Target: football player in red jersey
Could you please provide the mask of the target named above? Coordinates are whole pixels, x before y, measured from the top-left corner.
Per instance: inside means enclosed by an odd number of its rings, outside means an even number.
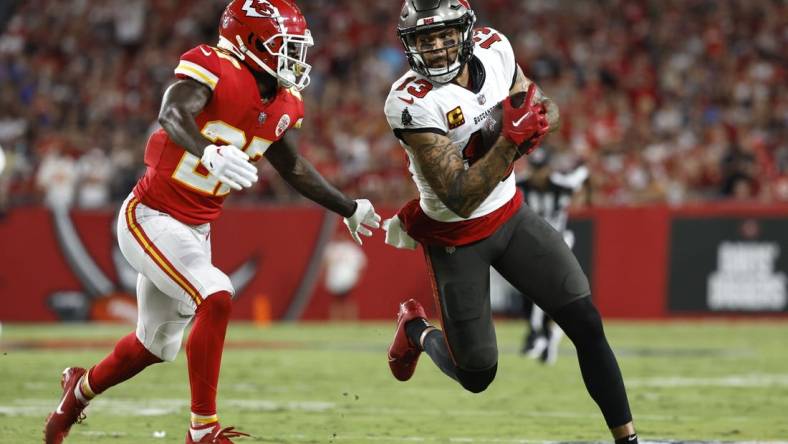
[[[257,179],[257,169],[251,162],[265,157],[285,180],[306,197],[345,217],[344,221],[354,239],[361,245],[361,235],[370,236],[381,220],[368,200],[352,200],[332,186],[282,138],[287,130],[301,126],[304,110],[299,91],[308,85],[310,67],[306,62],[306,51],[314,43],[301,11],[289,0],[234,0],[228,5],[220,21],[218,46],[200,45],[183,54],[174,72],[179,80],[166,90],[158,119],[162,127],[149,138],[145,154],[146,172],[122,207],[117,227],[120,249],[137,272],[138,322],[136,331],[123,338],[106,358],[88,370],[77,367],[66,368],[62,378],[63,395],[58,406],[46,419],[45,443],[62,443],[72,425],[84,418],[83,411],[93,397],[141,372],[147,365],[174,360],[181,346],[184,329],[193,317],[194,321],[186,346],[191,396],[191,420],[185,443],[231,443],[230,438],[245,434],[220,427],[215,404],[222,352],[234,291],[228,276],[211,264],[210,223],[220,215],[224,199],[231,191],[251,187]]]

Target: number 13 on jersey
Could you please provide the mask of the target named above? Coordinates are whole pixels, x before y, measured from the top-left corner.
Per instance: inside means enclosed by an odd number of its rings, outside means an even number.
[[[484,27],[474,30],[474,35],[473,39],[476,43],[480,43],[480,47],[485,49],[489,49],[494,43],[501,41],[501,37],[498,33],[487,27]]]

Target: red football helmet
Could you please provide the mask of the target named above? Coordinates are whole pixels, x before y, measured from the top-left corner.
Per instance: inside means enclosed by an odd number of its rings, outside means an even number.
[[[247,64],[256,71],[264,71],[278,79],[279,83],[288,88],[292,87],[301,90],[309,84],[311,66],[305,62],[307,50],[314,43],[305,19],[299,8],[291,0],[233,0],[227,7],[222,16],[219,29],[220,39],[218,46],[233,53],[242,60],[251,59]]]

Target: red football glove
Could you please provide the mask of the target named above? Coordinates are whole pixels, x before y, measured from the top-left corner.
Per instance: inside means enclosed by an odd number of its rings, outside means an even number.
[[[547,133],[549,129],[549,125],[546,118],[546,111],[541,104],[532,104],[533,97],[535,93],[535,84],[532,83],[528,88],[525,99],[521,105],[517,107],[512,103],[513,99],[516,95],[511,96],[503,101],[503,122],[502,135],[508,140],[518,146],[518,151],[520,155],[529,153],[535,149]]]
[[[540,129],[529,139],[522,144],[518,146],[515,160],[518,159],[524,155],[528,155],[538,147],[549,131],[549,125],[546,119],[546,109],[542,104],[538,104],[536,107],[538,114],[544,118],[540,120]]]

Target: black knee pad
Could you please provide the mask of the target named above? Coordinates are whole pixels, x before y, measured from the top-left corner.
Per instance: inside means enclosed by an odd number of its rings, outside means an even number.
[[[485,390],[493,381],[497,372],[497,363],[490,368],[483,370],[466,370],[459,368],[456,369],[456,375],[461,385],[467,390],[473,393],[479,393]]]
[[[598,311],[591,301],[589,297],[583,297],[563,307],[552,315],[553,320],[557,323],[575,345],[599,342],[605,340],[604,332],[601,317]]]

